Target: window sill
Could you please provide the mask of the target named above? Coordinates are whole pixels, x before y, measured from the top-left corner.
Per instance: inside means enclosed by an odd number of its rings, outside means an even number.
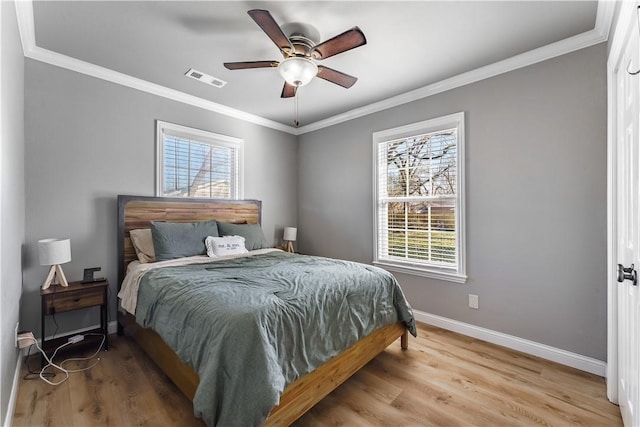
[[[399,264],[382,261],[374,261],[373,264],[390,271],[430,278],[458,283],[466,283],[467,277],[468,276],[444,270],[434,269],[427,269],[427,268],[410,265]]]

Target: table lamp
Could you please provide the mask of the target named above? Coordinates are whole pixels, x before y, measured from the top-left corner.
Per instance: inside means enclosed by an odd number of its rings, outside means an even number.
[[[52,284],[59,284],[65,287],[69,286],[67,280],[60,265],[71,261],[70,239],[58,239],[52,238],[50,239],[43,239],[38,241],[38,252],[40,265],[50,265],[51,267],[43,285],[41,289],[47,289]]]
[[[285,227],[284,230],[283,240],[284,242],[284,250],[288,252],[294,252],[293,243],[296,239],[297,235],[297,228],[293,227]]]

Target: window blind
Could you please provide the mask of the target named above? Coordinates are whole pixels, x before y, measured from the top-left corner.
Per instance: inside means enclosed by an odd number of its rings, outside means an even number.
[[[169,126],[163,126],[159,132],[160,143],[159,152],[161,159],[160,165],[161,173],[159,177],[161,186],[160,195],[170,197],[223,198],[239,198],[240,175],[239,158],[240,152],[238,143],[221,138],[217,139],[215,134],[195,130],[190,136],[188,128],[173,129]]]
[[[419,264],[456,267],[458,260],[456,229],[457,147],[457,129],[449,129],[386,141],[378,144],[378,239],[378,256],[382,259],[397,260]]]
[[[466,246],[464,192],[464,149],[465,145],[464,112],[460,112],[373,133],[374,209],[374,256],[373,263],[393,271],[462,283],[466,282]]]

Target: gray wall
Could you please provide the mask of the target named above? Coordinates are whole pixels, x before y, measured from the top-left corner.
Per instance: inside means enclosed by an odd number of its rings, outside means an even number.
[[[24,271],[24,289],[21,320],[24,326],[40,335],[39,319],[40,315],[39,289],[49,268],[38,265],[37,240],[49,237],[71,238],[72,262],[62,265],[68,280],[81,280],[83,268],[101,266],[102,272],[111,282],[111,320],[115,320],[117,270],[116,247],[116,196],[120,194],[153,195],[155,178],[155,119],[161,120],[245,139],[245,197],[263,200],[263,226],[267,240],[276,244],[284,226],[296,224],[297,212],[296,158],[297,145],[295,136],[248,123],[35,61],[26,59],[25,72],[26,218],[26,247]],[[61,333],[99,323],[96,309],[56,316]],[[54,326],[49,319],[47,335],[53,333]]]
[[[395,274],[415,309],[512,335],[602,360],[606,356],[606,43],[592,47],[381,112],[300,136],[298,152],[299,160],[298,213],[299,249],[306,253],[371,262],[373,253],[372,196],[372,132],[462,111],[466,114],[466,180],[468,282],[462,285],[403,274]],[[479,294],[480,310],[468,309],[468,293]]]
[[[22,287],[22,246],[25,234],[24,157],[24,61],[18,29],[14,2],[1,1],[0,6],[0,49],[2,68],[0,72],[0,194],[0,315],[1,334],[0,349],[0,374],[1,420],[5,420],[8,410],[8,404],[18,357],[14,339],[15,326],[19,318],[19,310]]]

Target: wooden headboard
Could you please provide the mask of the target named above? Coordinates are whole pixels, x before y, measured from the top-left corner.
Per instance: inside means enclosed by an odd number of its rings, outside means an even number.
[[[215,220],[222,222],[243,223],[261,223],[261,201],[253,200],[205,199],[198,198],[194,199],[140,196],[118,195],[118,234],[117,239],[118,255],[118,290],[119,292],[126,270],[126,266],[137,257],[129,236],[129,231],[133,229],[150,228],[150,221],[184,222]]]

